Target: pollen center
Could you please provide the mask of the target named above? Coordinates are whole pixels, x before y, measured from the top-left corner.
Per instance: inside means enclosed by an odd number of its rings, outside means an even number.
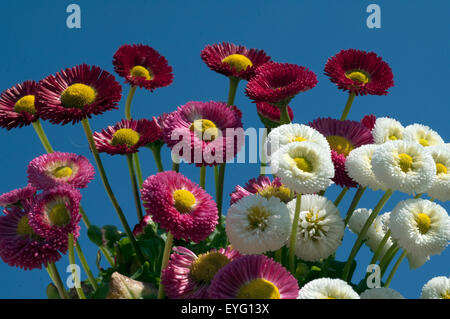
[[[419,213],[417,216],[416,220],[420,233],[423,234],[427,233],[430,228],[431,224],[431,220],[429,216],[428,215],[423,213]]]
[[[244,71],[245,70],[249,67],[250,67],[254,66],[250,59],[243,55],[239,54],[231,54],[222,60],[221,62],[224,63],[228,64],[231,68],[238,72]]]
[[[70,220],[70,216],[66,206],[64,203],[60,203],[53,206],[48,214],[49,219],[52,225],[63,226],[67,224]]]
[[[18,113],[25,112],[27,112],[31,114],[35,114],[36,113],[35,102],[35,96],[33,95],[26,95],[21,98],[15,103],[14,107],[14,111]]]
[[[195,197],[190,191],[184,189],[181,189],[177,190],[173,193],[174,205],[177,210],[181,213],[183,214],[185,213],[189,213],[196,202],[196,198]]]
[[[201,282],[210,283],[214,276],[219,270],[231,261],[224,255],[218,252],[212,252],[199,255],[197,259],[193,262],[190,268],[190,274],[196,281]]]
[[[118,130],[114,133],[111,141],[111,145],[115,146],[120,145],[126,145],[129,147],[136,145],[139,141],[140,137],[140,134],[132,129],[128,128],[123,128]]]
[[[437,164],[436,162],[436,169],[437,175],[442,174],[447,174],[447,167],[443,164],[438,162]]]
[[[21,235],[28,235],[30,236],[35,235],[35,234],[33,230],[29,224],[29,220],[27,216],[25,214],[19,221],[17,227],[17,233]]]
[[[395,135],[391,135],[390,137],[389,135],[389,140],[395,141],[393,140],[398,140],[398,137]]]
[[[153,77],[150,71],[146,68],[142,66],[137,65],[132,68],[130,72],[130,75],[136,77],[144,78],[147,80],[151,80]]]
[[[310,239],[314,240],[318,240],[324,237],[326,232],[328,232],[330,228],[327,224],[326,216],[326,212],[323,210],[315,211],[317,212],[312,211],[300,212],[300,218],[298,234],[306,240]]]
[[[258,230],[264,231],[267,226],[268,218],[270,215],[268,211],[264,207],[260,206],[254,206],[249,209],[249,212],[247,216],[247,217],[249,224],[248,228],[251,230],[260,229]]]
[[[201,138],[205,141],[212,141],[218,137],[218,129],[216,125],[211,121],[206,119],[198,119],[193,122],[190,127],[190,130],[194,132]]]
[[[442,295],[442,299],[450,299],[450,290],[448,290]]]
[[[274,186],[268,186],[258,191],[258,194],[268,199],[272,197],[276,197],[280,199],[282,202],[286,203],[290,201],[291,197],[291,193],[290,189],[284,186],[278,186],[280,187]]]
[[[410,155],[403,153],[402,153],[398,155],[399,157],[399,164],[402,171],[406,173],[410,171],[412,169],[413,163],[413,159]]]
[[[326,138],[331,148],[332,149],[337,152],[337,153],[342,154],[346,157],[348,156],[350,152],[354,149],[354,145],[348,140],[345,138],[341,136],[335,136],[331,135],[333,136],[327,136]]]
[[[237,299],[280,299],[280,294],[278,288],[271,282],[262,278],[258,278],[250,281],[242,286],[239,290],[237,294]]]
[[[292,137],[290,141],[291,142],[301,142],[306,141],[308,140],[302,137],[296,136],[298,137]]]
[[[419,142],[420,144],[425,147],[429,146],[429,141],[427,139],[421,138],[420,137]]]
[[[69,177],[71,176],[73,171],[72,170],[69,166],[62,166],[57,168],[52,172],[52,175],[57,178],[62,178]]]
[[[355,70],[357,71],[349,71],[345,73],[345,75],[347,78],[357,82],[363,83],[365,84],[369,82],[370,80],[370,76],[366,73],[365,72],[360,70]]]
[[[295,161],[297,168],[301,170],[309,173],[313,171],[313,166],[310,161],[303,157],[295,157],[293,160]]]
[[[69,108],[78,108],[82,109],[83,107],[92,103],[95,101],[97,93],[93,88],[87,85],[81,83],[78,83],[71,85],[66,89],[65,89],[61,95],[61,102],[64,107]]]

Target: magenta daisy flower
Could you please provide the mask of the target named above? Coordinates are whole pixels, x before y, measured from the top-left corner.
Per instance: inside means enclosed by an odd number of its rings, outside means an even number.
[[[29,224],[37,235],[52,241],[57,248],[64,253],[67,251],[67,238],[69,233],[73,233],[75,240],[79,235],[79,222],[81,218],[79,211],[79,204],[81,199],[81,195],[79,191],[67,185],[61,185],[46,191],[38,196],[33,208],[28,215],[29,217]]]
[[[376,53],[352,49],[348,50],[341,50],[338,54],[328,59],[325,68],[325,74],[330,77],[330,80],[337,85],[339,89],[358,95],[387,95],[389,88],[394,86],[393,75],[392,71],[388,64],[381,59]]]
[[[45,239],[37,235],[29,224],[27,211],[15,208],[7,216],[0,216],[0,256],[4,262],[10,266],[17,267],[27,270],[36,269],[41,269],[43,264],[46,267],[49,263],[53,263],[59,260],[61,256],[57,249],[56,245],[51,241]]]
[[[258,194],[266,198],[275,197],[279,198],[282,202],[286,203],[291,200],[291,190],[281,183],[281,178],[276,177],[272,182],[268,176],[261,175],[257,178],[252,178],[246,183],[244,187],[237,185],[234,191],[230,194],[231,198],[230,205],[232,205],[240,200],[245,197],[254,194]]]
[[[263,255],[246,255],[236,259],[219,270],[212,281],[208,291],[210,298],[217,299],[297,299],[299,291],[298,282],[282,265]]]
[[[258,114],[263,124],[264,124],[269,128],[275,128],[281,124],[281,112],[279,108],[269,103],[265,102],[257,102],[256,105]],[[292,110],[290,106],[287,106],[290,120],[292,122],[294,115]]]
[[[201,52],[201,57],[207,66],[212,70],[226,76],[230,76],[241,79],[250,80],[254,75],[256,69],[263,64],[269,61],[270,57],[262,50],[252,49],[248,49],[244,46],[224,42],[220,44],[207,45]]]
[[[133,86],[137,86],[152,91],[157,88],[168,86],[172,83],[173,79],[172,67],[168,65],[166,58],[162,56],[155,50],[149,46],[140,44],[129,45],[125,44],[118,49],[114,55],[113,59],[113,63],[115,71],[120,76],[124,78],[126,82]]]
[[[215,228],[218,222],[218,212],[217,207],[211,196],[204,190],[200,187],[181,174],[173,171],[165,171],[149,177],[145,180],[142,190],[142,198],[147,214],[152,216],[153,221],[159,223],[161,227],[172,233],[174,238],[189,241],[200,242],[209,236]]]
[[[136,237],[144,234],[145,232],[146,227],[150,224],[153,223],[152,219],[150,215],[147,215],[142,218],[142,220],[137,224],[136,224],[133,230],[133,235]]]
[[[27,171],[29,183],[39,189],[45,190],[50,189],[56,186],[66,184],[76,188],[86,188],[89,183],[94,177],[95,171],[92,165],[86,157],[80,155],[69,153],[56,152],[42,155],[34,159],[29,163]]]
[[[335,175],[333,180],[337,185],[350,188],[357,186],[357,183],[352,180],[348,175],[345,168],[345,162],[347,157],[352,150],[360,146],[373,143],[373,138],[370,130],[368,129],[362,124],[358,122],[348,120],[342,121],[330,118],[319,118],[308,124],[325,136],[331,148],[331,154],[335,169]]]
[[[235,259],[241,256],[239,252],[230,247],[217,249],[213,249],[206,253],[198,255],[186,248],[180,246],[173,248],[174,253],[172,254],[168,265],[162,272],[161,282],[168,297],[174,299],[206,299],[208,296],[208,288],[216,273],[226,265]]]
[[[30,208],[33,202],[36,195],[37,189],[29,183],[28,185],[22,188],[13,190],[4,194],[0,195],[0,206],[4,206],[4,213],[7,214],[9,213],[11,209],[17,208],[21,208],[28,209]]]
[[[152,121],[145,119],[136,120],[130,119],[132,120],[123,120],[113,126],[109,126],[100,132],[95,132],[93,136],[98,152],[105,152],[111,155],[120,154],[127,154],[136,153],[140,147],[144,146],[151,142],[157,140],[160,133],[160,131],[155,119]]]
[[[0,96],[0,127],[3,127],[9,130],[16,127],[20,127],[28,125],[37,120],[39,116],[35,106],[35,97],[37,86],[36,81],[26,81],[4,91]]]
[[[375,125],[376,120],[376,116],[372,114],[368,115],[365,115],[361,120],[361,124],[363,124],[368,130],[372,131]]]
[[[248,83],[245,91],[247,96],[255,102],[268,102],[274,104],[281,104],[286,105],[295,95],[313,88],[318,83],[315,73],[304,67],[296,64],[268,62],[263,65],[256,70],[256,74]]]
[[[166,143],[172,150],[175,155],[183,158],[189,163],[194,163],[198,166],[202,166],[206,165],[210,166],[219,164],[231,159],[238,153],[243,144],[243,132],[241,119],[242,113],[234,106],[228,107],[224,102],[189,102],[182,106],[177,108],[177,110],[168,115],[164,122],[164,139]]]
[[[71,122],[74,124],[85,118],[89,118],[93,115],[98,115],[112,109],[117,109],[117,105],[121,98],[121,93],[122,89],[120,85],[111,74],[96,66],[90,66],[83,64],[61,71],[42,80],[39,84],[36,97],[36,107],[41,117],[55,124],[66,124]]]

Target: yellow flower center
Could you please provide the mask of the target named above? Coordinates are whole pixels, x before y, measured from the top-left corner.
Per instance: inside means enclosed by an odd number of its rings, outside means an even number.
[[[28,235],[30,236],[35,235],[35,234],[33,230],[29,224],[29,220],[27,216],[25,214],[19,221],[17,227],[17,233],[21,235]]]
[[[447,174],[447,167],[443,164],[438,162],[437,164],[436,162],[436,169],[437,175],[442,174]]]
[[[351,151],[355,148],[353,144],[348,140],[345,138],[341,136],[327,136],[326,138],[331,148],[332,149],[337,152],[337,153],[342,154],[346,157],[348,156]]]
[[[140,134],[132,129],[128,128],[123,128],[118,130],[114,133],[111,141],[111,145],[115,146],[120,145],[126,145],[130,147],[135,145],[139,142],[140,136]]]
[[[237,294],[237,299],[280,299],[280,294],[278,288],[271,282],[262,278],[258,278],[251,281],[243,285],[239,290]]]
[[[18,113],[25,112],[27,112],[31,114],[35,114],[36,113],[35,102],[35,96],[33,95],[26,95],[21,98],[15,103],[14,107],[14,111]]]
[[[201,138],[205,141],[212,141],[216,138],[218,137],[218,129],[216,125],[211,121],[206,119],[198,119],[193,122],[190,127],[190,130],[194,132]]]
[[[97,94],[95,90],[91,87],[87,85],[81,83],[77,83],[72,85],[65,89],[61,95],[61,102],[64,107],[69,108],[81,108],[94,102]]]
[[[284,186],[276,187],[272,186],[268,186],[268,187],[262,189],[258,191],[258,194],[268,199],[272,197],[276,197],[280,199],[282,202],[286,203],[290,201],[291,197],[291,193],[290,189]]]
[[[144,78],[147,80],[151,80],[153,77],[152,73],[146,68],[142,66],[136,65],[138,66],[134,66],[130,71],[130,74],[131,76]]]
[[[60,203],[53,206],[48,214],[49,219],[50,221],[53,225],[62,226],[66,225],[70,220],[70,216],[66,206],[64,203]]]
[[[302,137],[292,137],[290,141],[291,142],[301,142],[306,141],[308,140]]]
[[[336,299],[338,298],[334,297],[329,296],[325,299]]]
[[[52,173],[53,176],[57,178],[62,178],[69,177],[71,176],[73,171],[72,170],[69,166],[63,166],[55,169]]]
[[[268,218],[270,215],[266,208],[261,206],[254,206],[249,209],[249,212],[247,216],[249,224],[248,228],[251,230],[260,229],[258,230],[264,231],[267,226]]]
[[[395,135],[391,135],[390,137],[389,135],[389,140],[395,141],[393,140],[398,140],[398,137]]]
[[[419,142],[420,144],[425,147],[429,146],[429,141],[427,139],[421,138],[420,137]]]
[[[222,60],[221,62],[224,63],[228,64],[231,68],[238,72],[245,71],[248,67],[252,67],[253,65],[250,59],[243,55],[239,54],[231,54]]]
[[[197,259],[193,262],[190,268],[190,274],[196,281],[201,282],[210,283],[216,273],[223,267],[231,261],[224,255],[218,252],[212,252],[199,255]]]
[[[184,189],[179,189],[181,190],[176,190],[173,194],[174,203],[174,207],[181,213],[183,214],[185,213],[189,213],[196,202],[196,199],[194,195],[189,191]]]
[[[399,164],[402,171],[406,173],[410,171],[412,169],[413,163],[413,159],[410,155],[403,153],[402,153],[398,155],[399,157]]]
[[[353,71],[349,71],[345,73],[345,76],[350,79],[354,81],[366,84],[366,83],[370,82],[370,76],[365,72],[361,70],[357,70]]]
[[[442,299],[450,299],[450,290],[448,290],[442,295]]]
[[[297,168],[301,170],[309,173],[313,171],[313,166],[311,162],[305,158],[303,157],[296,157],[292,159],[295,161]]]
[[[428,215],[423,213],[419,213],[417,216],[416,221],[420,232],[423,234],[427,233],[430,228],[431,224],[431,220],[429,216]]]

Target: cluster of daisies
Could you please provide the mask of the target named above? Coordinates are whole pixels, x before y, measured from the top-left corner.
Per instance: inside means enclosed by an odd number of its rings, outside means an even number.
[[[94,168],[84,156],[54,151],[40,121],[64,125],[81,123],[105,190],[122,224],[138,268],[153,261],[141,248],[150,228],[164,247],[152,282],[159,282],[157,298],[342,299],[377,298],[402,299],[402,295],[389,287],[396,270],[405,257],[411,268],[416,268],[444,250],[450,241],[450,218],[444,208],[434,201],[448,202],[450,195],[450,148],[438,134],[426,125],[414,124],[405,127],[395,119],[368,115],[359,121],[347,120],[354,98],[365,95],[386,95],[394,84],[392,68],[375,53],[352,49],[341,51],[327,61],[324,72],[338,88],[349,93],[341,119],[319,118],[305,124],[292,123],[294,116],[292,101],[298,95],[315,87],[318,82],[316,74],[304,66],[275,62],[263,51],[229,43],[206,45],[200,56],[209,68],[229,78],[228,101],[189,101],[172,112],[135,120],[131,114],[131,103],[137,87],[152,91],[172,84],[173,70],[164,57],[147,45],[122,45],[113,56],[114,71],[129,85],[124,118],[115,124],[93,133],[88,119],[116,108],[122,97],[122,87],[112,74],[96,66],[78,65],[53,74],[38,82],[27,81],[4,91],[0,97],[0,126],[8,130],[32,124],[47,153],[29,162],[28,185],[0,196],[4,216],[0,216],[0,256],[8,265],[29,269],[52,266],[67,252],[73,259],[72,244],[80,235],[80,219],[90,226],[86,213],[81,209],[79,188],[85,188],[94,175]],[[263,148],[272,177],[263,174],[235,187],[224,219],[222,213],[226,161],[233,160],[245,142],[234,133],[243,129],[242,112],[234,103],[240,81],[246,81],[245,94],[256,106],[257,115],[268,132]],[[126,156],[138,221],[132,231],[109,182],[100,153]],[[379,263],[382,277],[397,254],[401,253],[382,287],[370,289],[352,282],[354,259],[364,243],[373,251],[372,264]],[[423,287],[422,298],[450,298],[450,278],[440,276],[432,279]],[[335,254],[342,243],[346,226],[358,236],[349,256],[338,271],[326,272],[336,265]],[[158,172],[147,177],[143,173],[138,153],[146,148],[152,152]],[[366,188],[385,192],[373,209],[358,207]],[[200,172],[199,185],[179,172],[181,159],[198,167]],[[392,212],[379,213],[395,191],[412,196],[396,205]],[[101,250],[113,269],[124,272],[116,251],[106,248],[102,241]],[[206,167],[213,167],[215,174],[215,199],[205,190]],[[349,188],[357,188],[353,202],[344,216],[338,207]],[[67,298],[66,289],[61,286],[56,267],[48,271],[61,298]],[[172,154],[171,170],[164,169],[160,152],[165,145]],[[219,234],[227,239],[216,247],[201,248],[201,243]],[[323,195],[332,184],[342,188],[342,192],[334,202]],[[98,288],[96,278],[88,278],[94,292]],[[309,276],[318,266],[322,277]],[[83,288],[76,291],[79,298],[86,298]]]

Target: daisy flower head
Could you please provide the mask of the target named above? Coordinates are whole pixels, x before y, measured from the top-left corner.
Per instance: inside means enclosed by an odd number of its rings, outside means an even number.
[[[233,77],[246,80],[250,80],[254,75],[257,68],[271,59],[263,50],[253,49],[248,49],[244,46],[224,42],[219,44],[207,45],[201,52],[201,58],[210,69],[214,71],[229,77]]]
[[[90,118],[94,115],[98,115],[113,109],[117,109],[117,105],[121,98],[122,89],[120,85],[110,73],[96,66],[91,66],[84,64],[63,70],[40,81],[36,96],[36,108],[39,113],[41,118],[49,121],[54,124],[66,124],[70,123],[74,124],[86,118]]]
[[[278,107],[266,102],[256,102],[257,112],[260,118],[262,123],[268,128],[275,128],[279,126],[281,122],[281,111]],[[294,115],[291,107],[288,104],[287,109],[290,121],[292,122]]]
[[[4,213],[7,214],[12,209],[18,208],[22,209],[23,208],[27,209],[31,207],[37,192],[37,188],[30,184],[22,188],[16,189],[6,193],[0,195],[0,206],[4,206]]]
[[[234,106],[227,106],[227,103],[210,101],[211,102],[189,102],[182,106],[167,116],[164,122],[164,142],[171,148],[173,158],[181,157],[189,163],[194,163],[198,166],[211,166],[222,163],[234,158],[241,148],[244,142],[244,133],[241,120],[242,116],[241,112]]]
[[[25,270],[41,269],[43,264],[45,267],[50,263],[54,263],[60,259],[61,255],[58,251],[57,246],[52,241],[45,239],[37,234],[29,224],[29,220],[28,211],[16,208],[13,208],[10,213],[4,216],[0,216],[0,258],[10,266],[21,268]]]
[[[369,247],[372,252],[375,253],[384,237],[389,229],[390,212],[388,212],[383,214],[376,217],[374,221],[369,228],[366,235],[366,240],[365,244]],[[388,239],[383,247],[378,259],[381,260],[389,249],[393,244],[392,238],[388,238]]]
[[[435,163],[436,167],[436,177],[432,185],[427,191],[428,195],[441,201],[446,201],[450,200],[450,149],[448,149],[442,145],[437,146],[432,146],[425,148],[431,155]]]
[[[39,116],[35,106],[35,98],[37,87],[36,81],[26,81],[10,88],[1,93],[0,98],[0,126],[9,130],[16,127],[20,127],[28,125],[37,120]]]
[[[136,224],[133,230],[133,235],[136,237],[140,236],[145,234],[145,230],[147,226],[153,223],[153,221],[150,215],[147,215],[143,217],[138,224]]]
[[[174,238],[189,241],[200,242],[209,236],[215,228],[218,222],[218,212],[217,207],[211,196],[204,190],[200,187],[181,174],[174,171],[166,171],[150,176],[145,181],[141,193],[143,204],[147,214],[152,216],[153,221],[159,223],[160,227],[172,233]]]
[[[365,223],[369,217],[373,210],[364,208],[359,208],[355,210],[354,211],[352,215],[348,222],[348,226],[350,230],[351,231],[356,234],[360,233]]]
[[[373,172],[377,180],[383,184],[386,188],[403,192],[409,194],[426,192],[434,182],[436,175],[436,165],[431,155],[419,144],[414,142],[400,141],[392,141],[383,144],[377,147],[373,154],[371,162]]]
[[[423,286],[420,298],[423,299],[450,299],[450,278],[443,276],[439,276],[431,279]]]
[[[335,205],[329,200],[322,196],[313,194],[311,195],[302,195],[297,234],[296,236],[295,255],[305,261],[319,261],[333,254],[341,244],[345,229],[344,223],[341,218],[339,211]],[[296,200],[293,200],[287,204],[292,221],[294,219]]]
[[[314,88],[318,81],[317,80],[315,73],[302,66],[286,63],[267,62],[261,66],[256,70],[256,74],[248,83],[245,91],[247,96],[252,100],[256,102],[267,102],[272,104],[287,105],[291,99],[300,93],[308,90]]]
[[[248,181],[243,187],[239,185],[236,186],[234,191],[230,194],[231,198],[230,205],[234,204],[243,198],[250,195],[254,194],[258,194],[261,196],[266,198],[275,197],[279,198],[282,202],[287,203],[291,200],[291,190],[285,186],[281,183],[280,178],[275,177],[272,181],[268,176],[260,175],[257,179],[253,178]]]
[[[445,143],[438,133],[433,130],[427,126],[419,124],[413,124],[407,126],[404,131],[404,140],[407,141],[417,142],[418,143],[425,147],[431,146],[444,145]]]
[[[29,183],[39,189],[45,190],[50,189],[56,186],[65,184],[70,185],[75,188],[86,188],[89,183],[94,177],[95,172],[94,168],[87,158],[83,156],[71,153],[54,152],[52,153],[42,155],[34,159],[29,163],[27,171]]]
[[[272,259],[263,255],[246,255],[236,259],[219,270],[214,277],[208,290],[210,298],[215,299],[297,299],[299,289],[297,280],[280,264],[276,262]]]
[[[400,293],[395,290],[391,288],[384,287],[380,287],[378,288],[374,288],[365,290],[360,296],[361,299],[405,299]]]
[[[100,132],[95,132],[93,136],[97,149],[100,153],[105,152],[111,155],[120,154],[130,154],[138,152],[139,148],[144,146],[151,142],[157,140],[160,132],[157,124],[155,120],[151,121],[146,119],[134,120],[126,120],[124,119],[113,126],[109,126]]]
[[[326,150],[312,142],[307,141],[303,142],[292,142],[282,147],[270,156],[270,165],[272,174],[280,178],[282,183],[295,192],[304,194],[311,193],[315,193],[325,189],[332,184],[332,179],[334,176],[334,168],[330,157]]]
[[[329,58],[325,66],[325,74],[330,78],[331,82],[335,83],[339,89],[358,95],[388,95],[388,89],[394,86],[393,75],[392,71],[389,65],[379,57],[376,53],[353,49],[342,50],[334,56]]]
[[[367,115],[365,115],[361,120],[360,122],[368,129],[371,131],[372,131],[375,125],[377,119],[375,115],[371,114]]]
[[[352,150],[366,144],[370,144],[374,142],[370,131],[365,126],[358,122],[348,120],[342,121],[330,118],[319,118],[307,124],[325,136],[331,148],[331,156],[335,170],[335,175],[333,181],[338,185],[342,187],[356,187],[357,183],[350,178],[347,173],[345,167],[345,163],[348,156]]]
[[[284,246],[289,236],[291,228],[291,219],[287,206],[276,197],[266,198],[258,194],[254,194],[245,197],[229,207],[226,217],[226,233],[231,245],[241,253],[246,254],[260,254],[270,251],[274,251]]]
[[[171,256],[167,267],[162,272],[161,282],[164,286],[165,294],[172,299],[204,299],[208,298],[208,289],[216,273],[226,265],[235,259],[241,256],[238,252],[230,247],[217,249],[213,249],[203,254],[198,255],[184,247],[179,246],[173,248],[173,252]]]
[[[114,69],[117,74],[125,79],[128,84],[152,91],[158,88],[167,86],[171,84],[173,80],[173,76],[172,67],[168,65],[166,58],[158,53],[156,50],[149,46],[140,44],[135,44],[131,45],[125,44],[118,49],[114,55],[113,60]]]
[[[319,278],[311,281],[304,285],[300,290],[298,297],[298,299],[360,299],[360,297],[353,289],[348,283],[340,279],[323,278]]]
[[[374,126],[372,130],[373,139],[376,144],[382,144],[391,141],[399,140],[403,140],[404,136],[404,131],[405,129],[402,124],[398,121],[394,119],[386,117],[382,117],[376,119]]]

